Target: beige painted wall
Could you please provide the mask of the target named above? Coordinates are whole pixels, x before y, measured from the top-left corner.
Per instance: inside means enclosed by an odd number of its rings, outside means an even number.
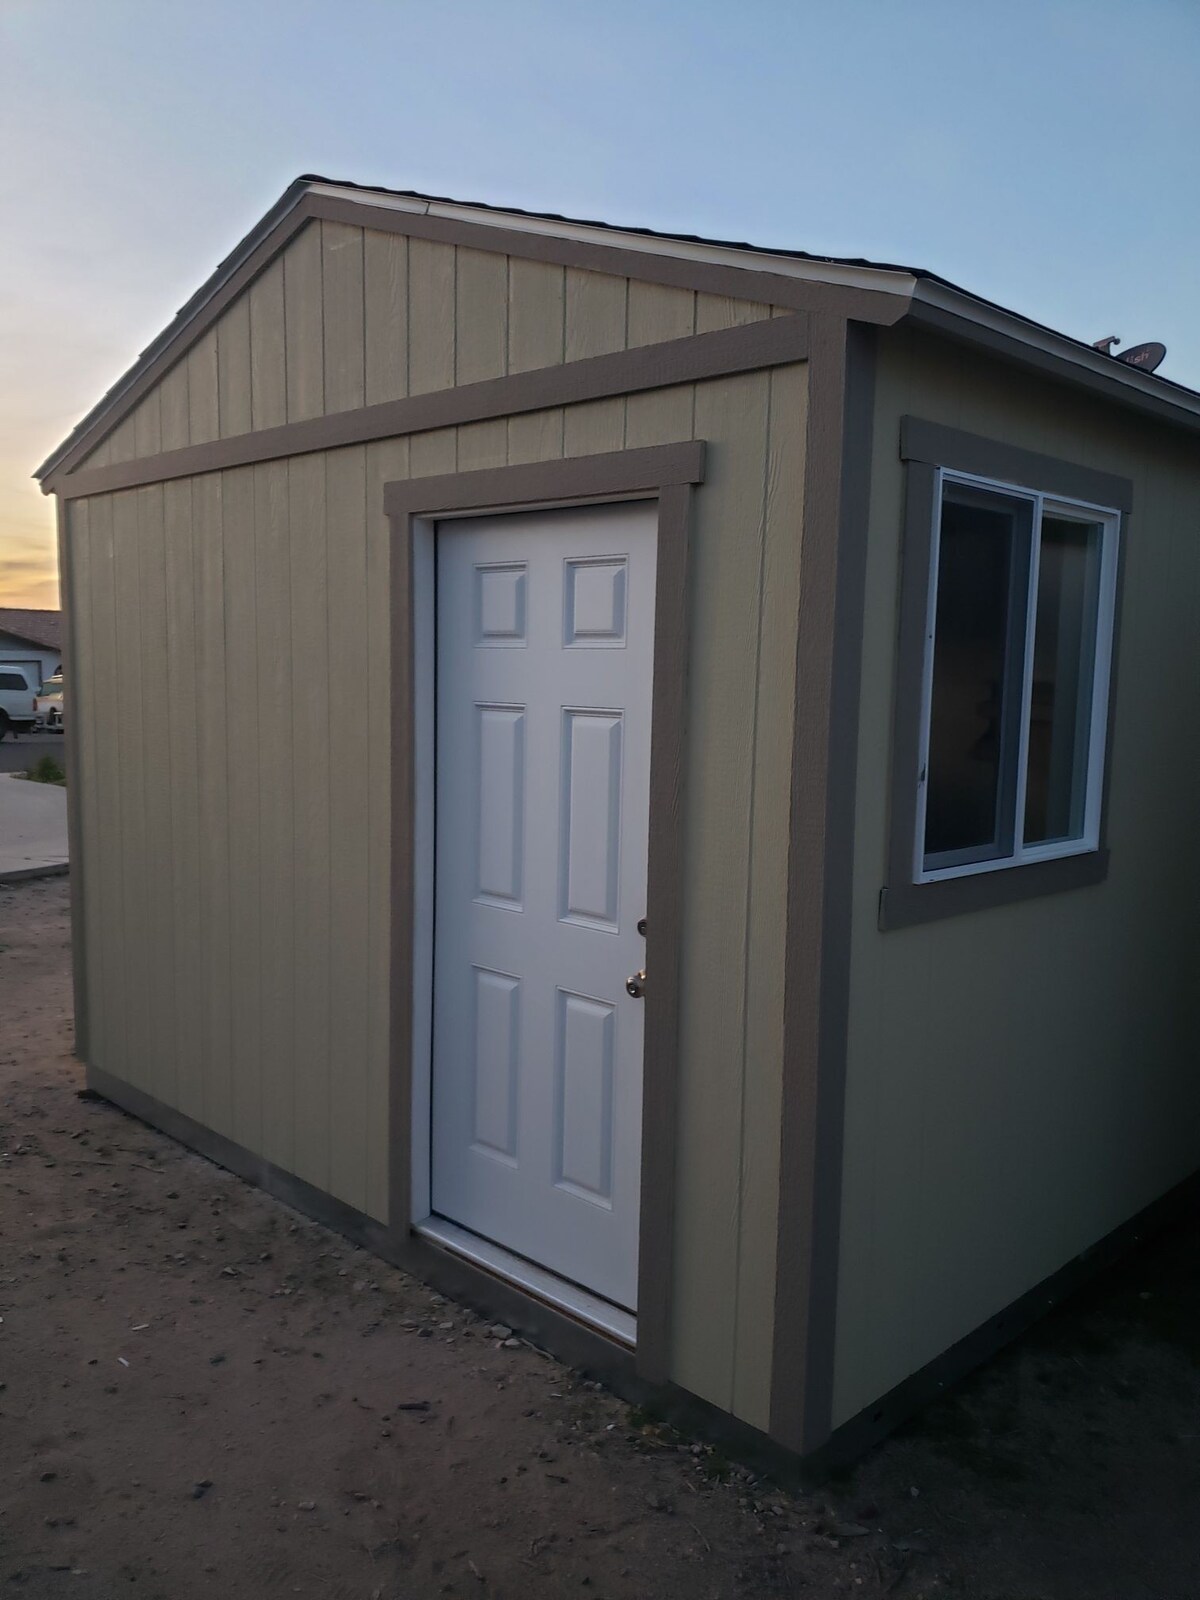
[[[773,1295],[788,807],[806,407],[803,365],[464,426],[73,502],[67,532],[75,595],[88,997],[92,1062],[376,1218],[387,1202],[389,711],[388,532],[381,487],[390,479],[699,438],[709,441],[707,482],[697,495],[689,684],[675,1380],[762,1427],[767,1421]],[[756,319],[769,307],[315,223],[221,321],[213,380],[188,388],[188,432],[176,421],[170,443],[461,383]],[[167,376],[156,392],[160,425],[182,397]],[[256,341],[264,325],[285,348],[268,359]],[[210,361],[205,340],[176,372]],[[162,427],[143,431],[150,450],[169,445]]]
[[[893,330],[882,335],[875,426],[856,821],[851,1008],[834,1423],[846,1420],[1200,1165],[1200,950],[1194,901],[1200,877],[1200,739],[1200,470],[1194,441],[941,341]],[[881,935],[875,917],[885,858],[903,470],[898,457],[899,419],[905,412],[1132,478],[1135,510],[1127,520],[1109,826],[1111,873],[1099,886]]]

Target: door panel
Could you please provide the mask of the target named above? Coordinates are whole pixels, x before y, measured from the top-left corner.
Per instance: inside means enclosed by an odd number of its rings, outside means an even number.
[[[644,965],[645,943],[636,926],[645,913],[656,526],[654,506],[641,504],[486,517],[442,523],[437,534],[437,750],[432,1135],[432,1210],[628,1309],[635,1309],[640,1168],[643,1003],[626,992],[625,979]]]

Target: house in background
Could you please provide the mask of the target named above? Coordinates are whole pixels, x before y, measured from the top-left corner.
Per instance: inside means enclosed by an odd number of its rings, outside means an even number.
[[[39,472],[58,499],[73,698],[70,804],[78,1049],[94,1089],[390,1258],[503,1317],[614,1384],[803,1451],[858,1448],[1018,1328],[1185,1185],[1200,1163],[1199,829],[1200,396],[919,272],[473,206],[309,178],[297,181]]]
[[[45,679],[57,671],[61,663],[61,613],[55,610],[0,607],[0,666],[16,666],[23,669],[33,689],[39,691]]]

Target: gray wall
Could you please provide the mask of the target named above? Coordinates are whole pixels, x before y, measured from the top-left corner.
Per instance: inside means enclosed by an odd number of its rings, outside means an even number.
[[[1198,1078],[1200,971],[1195,895],[1200,876],[1196,799],[1200,783],[1200,478],[1194,441],[941,341],[897,329],[882,334],[875,423],[856,823],[851,1011],[834,1422],[853,1415],[1200,1165]],[[1109,824],[1111,875],[1099,886],[884,934],[876,926],[877,897],[884,882],[903,470],[898,456],[899,420],[905,412],[1132,478],[1135,508],[1127,521]]]
[[[773,1304],[787,836],[806,415],[806,367],[800,365],[448,429],[72,502],[67,537],[77,633],[87,995],[93,1063],[375,1217],[387,1215],[389,699],[388,528],[380,505],[388,479],[706,438],[709,478],[697,495],[689,698],[674,1380],[760,1426],[767,1426]],[[89,466],[358,405],[655,342],[771,315],[767,306],[313,222],[88,460]]]

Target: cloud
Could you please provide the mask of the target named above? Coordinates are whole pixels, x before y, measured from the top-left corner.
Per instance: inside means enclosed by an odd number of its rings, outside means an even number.
[[[0,525],[0,606],[56,607],[59,603],[56,553],[52,531],[5,528]]]

